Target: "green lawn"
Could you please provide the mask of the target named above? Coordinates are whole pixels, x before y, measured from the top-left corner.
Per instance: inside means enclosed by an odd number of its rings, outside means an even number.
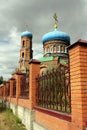
[[[12,109],[3,109],[0,104],[0,130],[26,130],[25,126],[23,125],[21,121],[17,116],[13,115],[12,111],[10,110]]]

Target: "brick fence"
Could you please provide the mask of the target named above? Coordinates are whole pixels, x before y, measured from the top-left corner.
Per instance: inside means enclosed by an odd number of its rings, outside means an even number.
[[[68,114],[42,108],[37,106],[36,99],[36,91],[37,87],[36,82],[36,78],[40,73],[40,62],[36,60],[32,60],[29,64],[30,64],[29,79],[29,96],[26,98],[24,98],[20,97],[21,89],[21,77],[23,77],[25,75],[21,73],[16,73],[12,78],[1,87],[0,88],[0,99],[7,102],[7,105],[13,110],[14,114],[17,114],[22,120],[22,121],[26,126],[28,130],[86,130],[87,122],[87,41],[80,40],[68,47],[69,54],[70,68],[70,75],[71,95],[71,114]],[[15,90],[15,93],[12,91]],[[15,88],[14,90],[14,86],[16,86]]]

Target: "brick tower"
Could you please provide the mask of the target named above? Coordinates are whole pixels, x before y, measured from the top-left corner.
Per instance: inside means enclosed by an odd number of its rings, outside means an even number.
[[[22,72],[27,70],[29,68],[29,64],[30,58],[31,60],[33,56],[32,43],[32,33],[27,31],[26,31],[22,33],[21,34],[21,43],[20,56],[19,64],[19,68]]]

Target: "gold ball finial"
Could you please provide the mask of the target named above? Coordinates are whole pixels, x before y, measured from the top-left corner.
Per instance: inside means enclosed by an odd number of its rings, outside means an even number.
[[[53,16],[54,20],[55,24],[54,22],[54,28],[57,29],[58,27],[58,18],[56,13],[55,12]]]

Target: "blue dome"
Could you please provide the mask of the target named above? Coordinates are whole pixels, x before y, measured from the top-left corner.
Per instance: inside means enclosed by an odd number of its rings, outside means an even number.
[[[32,33],[28,31],[23,32],[21,33],[21,37],[25,37],[26,36],[32,38]]]
[[[42,41],[43,43],[51,40],[62,40],[68,42],[66,43],[70,43],[70,36],[69,36],[64,32],[59,31],[56,29],[52,32],[47,33],[42,37]]]

